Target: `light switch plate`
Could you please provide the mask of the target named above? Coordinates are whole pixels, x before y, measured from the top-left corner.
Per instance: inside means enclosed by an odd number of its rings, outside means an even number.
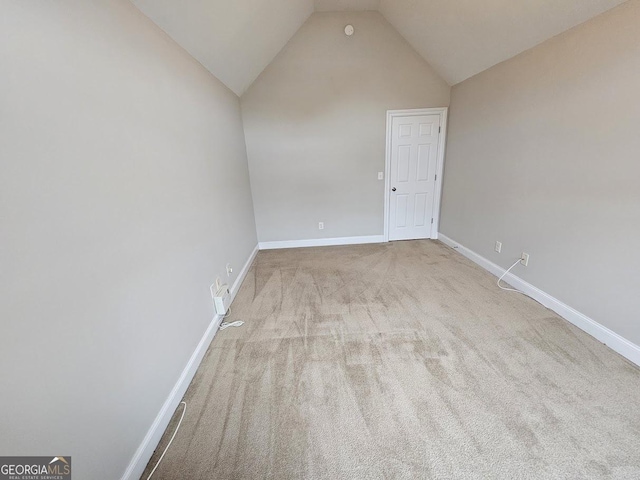
[[[378,180],[383,180],[384,178],[384,173],[382,172],[378,172]]]

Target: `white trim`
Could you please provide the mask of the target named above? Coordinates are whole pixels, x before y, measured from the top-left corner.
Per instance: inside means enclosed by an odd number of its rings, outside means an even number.
[[[333,238],[328,238],[301,240],[280,241],[260,242],[259,245],[259,249],[262,250],[310,247],[325,246],[348,245],[361,244],[382,243],[386,241],[383,235],[373,235],[371,236],[343,237]]]
[[[143,473],[174,413],[192,380],[210,344],[218,331],[223,317],[215,315],[190,358],[143,440],[136,451],[123,475],[121,480],[138,480]],[[257,244],[230,289],[232,302],[236,295],[259,250]]]
[[[571,323],[592,336],[635,364],[640,366],[640,346],[636,345],[618,334],[545,292],[514,275],[510,273],[503,279],[515,288],[523,292],[546,307],[552,310]],[[506,270],[487,259],[440,233],[438,238],[444,243],[494,275],[501,276]]]
[[[257,243],[253,250],[248,259],[245,263],[243,267],[240,271],[230,290],[231,296],[231,303],[234,300],[253,262],[260,249]]]
[[[448,107],[442,107],[438,108],[430,108],[403,110],[387,110],[386,133],[385,170],[384,215],[384,241],[389,242],[389,227],[390,181],[391,148],[392,136],[392,122],[395,117],[430,115],[440,115],[440,132],[438,142],[437,163],[436,167],[437,175],[437,179],[435,183],[435,187],[433,209],[433,218],[434,220],[431,231],[432,233],[430,238],[437,239],[439,230],[440,207],[441,203],[444,166],[446,142]]]

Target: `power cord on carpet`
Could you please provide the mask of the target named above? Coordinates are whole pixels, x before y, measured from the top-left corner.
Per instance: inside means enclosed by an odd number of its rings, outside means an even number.
[[[147,478],[147,480],[151,479],[152,475],[153,475],[160,464],[173,441],[180,427],[185,415],[186,411],[186,402],[179,403],[184,406],[182,414],[178,424],[170,440],[162,454],[160,458]],[[237,321],[233,322],[223,322],[220,326],[220,331],[230,327],[238,327],[243,325],[245,323],[242,321]],[[223,318],[227,318],[231,313],[231,309],[229,308],[228,312]]]
[[[180,404],[184,405],[183,411],[180,419],[175,431],[157,463],[147,478],[147,480],[151,479],[152,475],[153,475],[160,464],[165,455],[173,441],[180,427],[186,412],[186,402],[182,401]]]
[[[224,322],[221,324],[219,329],[222,330],[223,330],[230,327],[239,327],[243,325],[245,323],[242,321],[235,321],[233,322]]]
[[[219,330],[223,330],[230,327],[239,327],[243,325],[245,323],[242,321],[236,321],[232,322],[222,322],[219,328]],[[231,314],[231,309],[230,306],[228,312],[224,315],[223,320],[230,316]]]
[[[526,296],[530,296],[525,293],[519,290],[502,286],[500,283],[507,274],[509,274],[512,269],[521,262],[521,259],[518,259],[511,267],[504,272],[502,276],[498,279],[497,284],[498,287],[503,290],[518,293]]]

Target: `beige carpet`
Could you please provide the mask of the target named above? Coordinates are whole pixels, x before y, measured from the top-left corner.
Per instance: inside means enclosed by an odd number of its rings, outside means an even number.
[[[640,369],[528,297],[497,290],[495,278],[438,241],[413,241],[374,245],[299,249],[260,252],[234,303],[231,321],[243,319],[244,327],[219,331],[186,395],[188,409],[181,429],[153,479],[640,479]],[[149,465],[154,465],[175,427],[174,418]]]

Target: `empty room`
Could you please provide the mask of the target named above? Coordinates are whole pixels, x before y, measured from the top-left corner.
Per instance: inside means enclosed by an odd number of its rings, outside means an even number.
[[[0,0],[0,480],[430,479],[640,479],[640,21],[639,0]]]

